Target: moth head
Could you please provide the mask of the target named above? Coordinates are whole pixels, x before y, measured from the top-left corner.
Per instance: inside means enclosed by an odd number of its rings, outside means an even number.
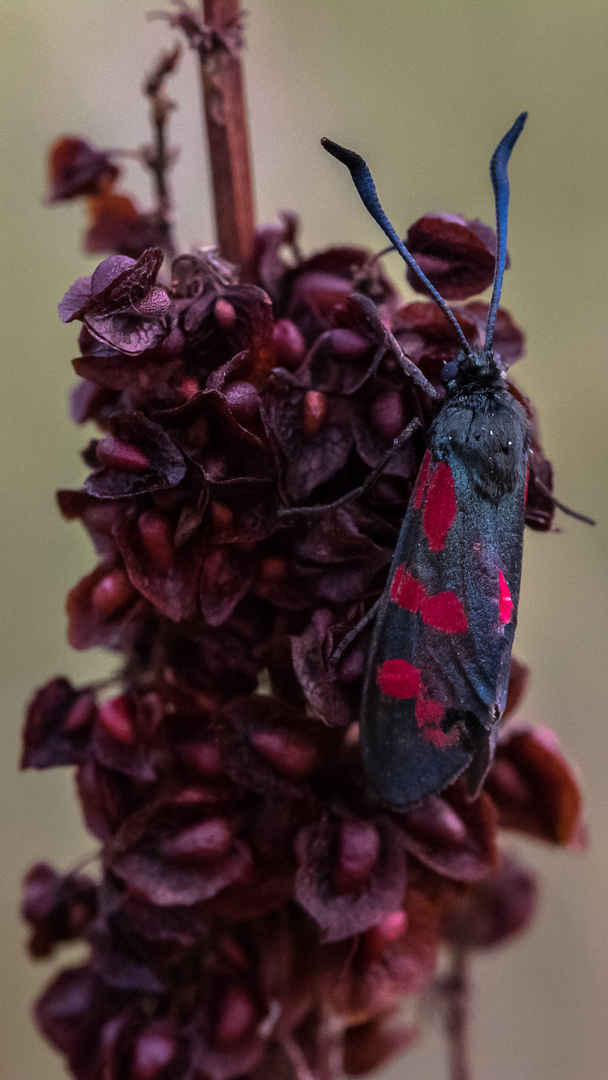
[[[502,377],[502,370],[491,349],[485,348],[479,350],[471,349],[467,352],[461,351],[455,359],[445,363],[442,372],[441,379],[448,398],[464,391],[471,386],[477,389],[494,386]]]

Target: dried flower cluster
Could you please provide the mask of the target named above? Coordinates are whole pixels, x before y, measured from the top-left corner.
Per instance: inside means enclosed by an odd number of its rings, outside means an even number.
[[[91,472],[80,490],[58,493],[64,517],[83,521],[100,562],[68,595],[69,640],[77,650],[99,645],[119,652],[124,666],[111,684],[76,688],[59,677],[40,690],[29,707],[22,754],[24,767],[74,766],[83,817],[101,846],[99,880],[37,864],[26,879],[24,913],[32,928],[31,953],[46,958],[61,942],[84,938],[90,949],[88,962],[60,972],[37,1003],[37,1024],[79,1080],[301,1080],[363,1074],[414,1039],[418,1027],[395,1016],[402,997],[432,989],[440,946],[492,947],[526,925],[534,909],[535,877],[497,848],[498,829],[512,829],[564,846],[583,843],[580,798],[575,778],[549,731],[507,722],[482,795],[468,803],[459,784],[401,814],[382,804],[366,782],[357,743],[358,708],[369,633],[363,630],[333,663],[332,651],[382,592],[397,534],[424,451],[425,435],[440,403],[425,392],[426,379],[441,395],[440,369],[459,349],[441,313],[426,299],[404,304],[367,250],[338,246],[302,258],[293,216],[257,231],[254,280],[245,282],[210,249],[179,255],[163,270],[163,230],[152,214],[126,213],[115,160],[82,140],[62,139],[52,155],[54,198],[86,197],[97,212],[87,246],[114,251],[90,276],[76,281],[59,306],[62,320],[82,323],[72,415],[100,429],[82,455]],[[488,305],[470,299],[492,282],[495,234],[480,222],[433,214],[417,220],[408,233],[409,247],[446,298],[457,300],[456,315],[472,345],[481,345]],[[527,524],[542,530],[551,525],[551,469],[535,440],[527,505]],[[494,348],[507,365],[523,355],[523,334],[505,311],[499,313]],[[508,712],[514,714],[526,686],[527,668],[513,661]],[[364,481],[413,419],[419,424],[368,488]],[[103,202],[117,211],[111,225],[99,215]],[[293,514],[293,509],[322,504],[330,509]]]

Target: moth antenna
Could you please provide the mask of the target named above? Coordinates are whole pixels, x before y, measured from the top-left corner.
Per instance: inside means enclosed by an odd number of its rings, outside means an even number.
[[[500,299],[507,254],[507,231],[509,196],[509,184],[507,168],[511,153],[527,119],[527,112],[522,112],[500,142],[492,156],[490,164],[490,173],[495,199],[497,246],[492,294],[488,316],[486,331],[486,349],[491,350],[493,340],[496,317]]]
[[[393,227],[381,205],[371,173],[364,159],[355,152],[343,147],[327,138],[322,138],[321,143],[326,151],[347,166],[358,193],[365,207],[387,236],[406,264],[418,277],[455,331],[463,350],[468,357],[472,357],[472,350],[453,312],[430,282]]]

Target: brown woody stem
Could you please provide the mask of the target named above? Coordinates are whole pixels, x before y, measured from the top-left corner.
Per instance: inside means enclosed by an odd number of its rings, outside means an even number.
[[[220,256],[241,267],[244,278],[249,276],[253,257],[254,235],[254,212],[246,111],[241,64],[237,49],[217,47],[210,50],[199,49],[205,117],[213,186],[217,234]],[[206,28],[213,33],[221,35],[238,27],[241,14],[238,0],[203,0],[203,15]]]
[[[472,1080],[470,1057],[469,1007],[470,987],[468,976],[468,959],[467,952],[463,947],[453,946],[450,972],[446,981],[447,996],[446,1027],[450,1067],[450,1080]]]

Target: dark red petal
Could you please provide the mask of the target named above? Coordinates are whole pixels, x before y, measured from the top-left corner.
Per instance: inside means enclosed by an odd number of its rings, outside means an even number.
[[[263,399],[265,425],[273,442],[277,445],[285,465],[285,486],[290,499],[296,504],[304,502],[315,488],[328,480],[345,465],[354,442],[351,412],[340,399],[334,400],[327,398],[327,410],[322,423],[312,427],[305,431],[306,414],[305,405],[306,390],[292,382],[287,372],[276,370],[265,391]]]
[[[89,965],[63,970],[48,986],[36,1004],[36,1020],[39,1028],[49,1042],[65,1055],[70,1066],[84,1076],[94,1075],[93,1070],[96,1061],[101,1030],[106,1020],[121,1009],[125,999],[108,990]]]
[[[387,819],[378,818],[373,822],[349,822],[350,833],[346,839],[342,831],[346,824],[325,815],[318,822],[302,829],[297,838],[296,849],[299,865],[295,881],[295,898],[319,924],[325,941],[339,941],[368,929],[401,905],[405,888],[405,859],[398,829]],[[340,888],[348,888],[347,892],[338,891],[337,880]]]
[[[294,214],[282,214],[282,224],[264,224],[257,227],[255,231],[255,243],[254,258],[260,282],[274,300],[278,299],[282,293],[285,278],[290,268],[288,264],[281,259],[281,250],[284,245],[291,245],[295,244],[298,228],[298,220]]]
[[[166,754],[165,733],[161,728],[164,712],[160,697],[151,692],[143,695],[125,694],[105,700],[99,707],[93,731],[92,751],[97,761],[108,769],[124,774],[142,782],[153,780],[161,768]]]
[[[301,363],[306,351],[306,342],[296,324],[288,319],[280,319],[275,322],[273,330],[273,339],[277,352],[278,365],[285,367],[289,370],[295,369]]]
[[[63,136],[52,145],[49,151],[49,171],[50,191],[49,198],[51,202],[65,200],[84,195],[96,195],[110,187],[119,175],[119,168],[111,162],[107,154],[86,141],[77,137]]]
[[[515,829],[544,840],[578,849],[586,847],[586,830],[583,813],[582,798],[575,769],[566,761],[556,737],[549,728],[539,727],[512,727],[499,744],[494,762],[486,781],[486,789],[498,807],[500,827]]]
[[[98,583],[94,588],[91,597],[91,605],[97,615],[103,620],[108,620],[119,613],[135,597],[135,591],[124,571],[116,569],[108,572]]]
[[[90,494],[100,498],[123,498],[175,486],[182,481],[186,473],[186,467],[182,453],[160,426],[147,419],[142,413],[133,411],[113,414],[109,425],[112,433],[95,446],[96,460],[100,467],[85,482],[84,488]]]
[[[175,1039],[167,1032],[152,1027],[143,1031],[138,1037],[133,1051],[132,1068],[132,1074],[133,1080],[156,1080],[173,1060],[177,1050]]]
[[[376,927],[369,930],[362,938],[348,977],[338,982],[333,995],[339,1012],[366,1018],[370,1018],[399,1004],[403,995],[417,993],[427,987],[434,975],[438,948],[439,908],[420,887],[409,887],[405,906],[407,917],[406,927],[399,936],[388,939],[379,934]]]
[[[164,237],[156,217],[140,212],[133,200],[123,194],[117,194],[110,191],[90,198],[88,205],[90,224],[85,237],[85,250],[90,253],[113,252],[138,259],[146,249],[159,246],[163,243]]]
[[[79,766],[76,773],[76,784],[86,826],[93,835],[105,842],[109,839],[128,815],[136,808],[138,802],[133,784],[127,775],[106,769],[91,757]]]
[[[30,869],[24,881],[22,915],[32,928],[32,935],[28,944],[29,953],[36,958],[50,956],[57,943],[81,938],[97,912],[98,888],[94,883],[82,875],[70,874],[63,876],[57,873],[47,863],[37,863]]]
[[[399,1025],[395,1023],[397,1011],[391,1009],[380,1016],[359,1025],[347,1028],[344,1041],[344,1071],[350,1076],[364,1075],[379,1067],[396,1054],[411,1046],[418,1038],[420,1033],[418,1027]]]
[[[98,646],[119,650],[126,648],[141,632],[147,620],[146,604],[134,590],[128,590],[122,578],[118,579],[118,589],[114,590],[117,580],[113,578],[111,587],[107,588],[108,578],[114,571],[113,567],[102,563],[80,581],[69,591],[66,602],[68,621],[68,639],[73,648],[82,649]],[[126,601],[118,606],[109,600],[124,599]]]
[[[166,802],[146,806],[126,820],[114,838],[108,850],[108,863],[114,872],[140,894],[159,906],[192,905],[215,896],[224,888],[245,875],[251,865],[251,856],[245,845],[235,838],[229,838],[224,824],[206,814],[204,808],[194,803]]]
[[[97,459],[100,465],[128,472],[139,472],[150,468],[150,462],[147,456],[131,444],[112,436],[107,436],[97,444],[96,451]]]
[[[416,221],[408,230],[406,244],[421,268],[433,285],[446,300],[462,300],[481,292],[492,283],[495,263],[496,237],[492,229],[478,221],[471,221],[447,214],[427,214]],[[426,292],[425,286],[409,268],[407,274],[408,283],[418,292]]]
[[[553,489],[553,468],[540,449],[533,447],[533,451],[530,455],[529,460],[530,464],[529,479],[526,496],[525,517],[526,524],[539,531],[547,531],[551,528],[555,512],[555,506],[551,498],[551,493]]]
[[[23,750],[21,764],[23,768],[46,768],[58,765],[72,765],[82,760],[90,741],[90,724],[95,712],[94,699],[87,689],[76,692],[67,679],[57,678],[38,691],[28,707],[26,722],[23,734]]]
[[[229,823],[221,818],[213,818],[185,828],[173,836],[169,836],[160,842],[161,852],[168,857],[194,863],[225,854],[231,847],[233,838]]]
[[[204,1035],[193,1040],[192,1059],[196,1076],[204,1076],[210,1080],[235,1080],[242,1077],[255,1075],[253,1071],[264,1057],[265,1041],[254,1031],[240,1040],[225,1045],[211,1041]]]
[[[168,324],[164,315],[169,303],[168,297],[155,286],[155,279],[163,259],[161,248],[148,246],[137,260],[121,255],[111,256],[99,265],[93,274],[88,285],[86,279],[80,279],[68,292],[58,309],[63,321],[82,320],[93,338],[128,355],[135,355],[155,346],[168,334]],[[151,296],[155,297],[151,312],[146,311],[146,302]],[[77,307],[78,299],[82,300],[81,306]]]
[[[338,856],[334,876],[334,886],[338,892],[346,893],[366,884],[378,860],[380,852],[380,835],[372,823],[365,821],[356,821],[346,820],[341,827],[338,840]]]
[[[329,726],[343,726],[358,719],[358,702],[368,643],[368,634],[362,633],[348,650],[339,665],[332,665],[330,661],[331,654],[337,642],[335,635],[334,614],[326,608],[320,608],[314,612],[311,622],[302,634],[291,638],[293,666],[300,685],[308,701]]]
[[[256,1008],[254,1002],[243,986],[233,985],[226,990],[219,1003],[214,1039],[215,1047],[227,1047],[236,1043],[252,1032],[256,1019]]]
[[[252,695],[245,698],[235,698],[218,713],[218,736],[223,767],[239,786],[264,794],[279,791],[292,795],[302,795],[304,781],[328,753],[335,738],[319,721],[306,716],[305,712],[269,696]]]
[[[498,866],[489,877],[483,881],[452,893],[447,900],[442,920],[441,935],[444,940],[471,948],[486,948],[500,944],[526,927],[535,914],[537,895],[536,876],[514,860],[503,856]]]
[[[315,766],[317,759],[316,747],[307,742],[305,738],[294,733],[275,731],[259,731],[252,733],[251,744],[256,750],[275,764],[281,772],[294,777],[300,777],[308,775]]]
[[[404,842],[407,849],[425,864],[446,877],[457,880],[476,881],[488,876],[496,864],[497,854],[495,844],[497,817],[492,801],[483,793],[473,802],[468,800],[459,781],[441,796],[429,796],[421,804],[403,813]]]

